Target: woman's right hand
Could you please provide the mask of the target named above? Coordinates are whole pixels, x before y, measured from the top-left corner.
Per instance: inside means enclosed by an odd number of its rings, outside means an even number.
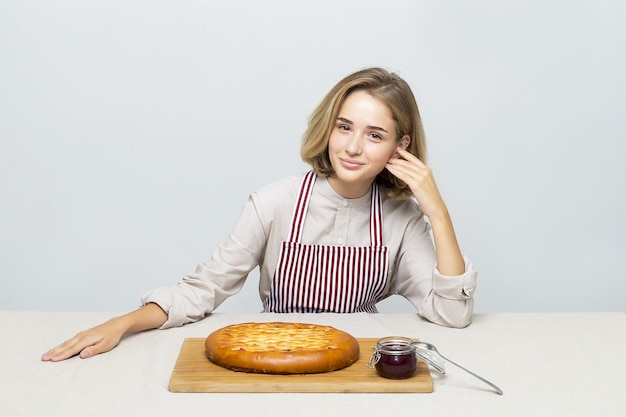
[[[41,360],[54,362],[64,360],[78,354],[82,358],[88,358],[101,353],[107,352],[114,348],[119,342],[125,331],[116,323],[116,319],[112,319],[93,328],[77,333],[74,337],[55,347],[42,355]]]
[[[95,355],[109,351],[118,345],[123,335],[129,332],[136,332],[154,328],[161,326],[167,319],[167,314],[158,305],[150,303],[138,310],[132,312],[112,319],[93,328],[77,333],[74,337],[51,349],[42,355],[41,360],[54,362],[64,360],[76,355],[83,359],[91,357]]]

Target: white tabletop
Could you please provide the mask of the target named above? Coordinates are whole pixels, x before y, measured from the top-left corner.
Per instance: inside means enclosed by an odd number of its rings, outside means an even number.
[[[42,352],[80,331],[116,315],[111,313],[0,312],[0,416],[64,416],[187,416],[253,415],[258,416],[508,416],[624,416],[626,412],[626,313],[530,314],[494,314],[476,315],[472,324],[466,329],[450,329],[431,324],[412,314],[301,315],[297,314],[214,314],[200,322],[165,331],[155,330],[128,336],[111,352],[85,360],[76,357],[60,363],[40,362]],[[273,320],[307,322],[331,325],[349,332],[356,337],[412,336],[434,343],[444,355],[496,384],[505,392],[499,396],[482,382],[452,365],[448,365],[444,376],[432,371],[435,392],[427,394],[297,394],[293,393],[189,394],[168,392],[168,382],[183,340],[187,337],[206,337],[211,331],[231,323]]]

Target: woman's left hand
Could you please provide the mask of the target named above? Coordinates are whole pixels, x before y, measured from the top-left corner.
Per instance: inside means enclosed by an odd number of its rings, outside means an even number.
[[[414,155],[405,150],[398,148],[398,153],[400,157],[391,157],[385,167],[395,176],[406,183],[413,193],[423,213],[430,218],[434,216],[447,215],[447,209],[436,184],[433,174],[431,169]]]

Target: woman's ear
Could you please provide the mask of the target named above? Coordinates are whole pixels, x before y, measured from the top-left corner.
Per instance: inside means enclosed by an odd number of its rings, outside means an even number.
[[[404,150],[406,150],[408,147],[410,143],[410,136],[408,135],[404,135],[400,141],[399,145],[397,146]]]
[[[408,147],[410,143],[410,136],[406,135],[402,137],[402,138],[398,143],[396,149],[393,154],[394,159],[395,158],[400,158],[399,150],[407,150]]]

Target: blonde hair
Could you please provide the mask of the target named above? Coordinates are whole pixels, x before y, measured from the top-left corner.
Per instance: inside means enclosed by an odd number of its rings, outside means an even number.
[[[301,154],[303,161],[311,165],[316,174],[323,177],[332,176],[334,172],[328,153],[328,143],[331,132],[336,122],[340,108],[348,95],[355,91],[364,91],[388,106],[391,112],[396,125],[396,140],[398,144],[404,136],[409,135],[410,141],[407,150],[425,163],[426,151],[425,136],[420,114],[415,98],[409,85],[401,77],[382,68],[373,67],[360,70],[349,75],[337,83],[328,93],[310,116],[307,128],[303,136]],[[375,181],[388,196],[392,198],[404,199],[413,195],[408,186],[385,169],[376,176]]]

